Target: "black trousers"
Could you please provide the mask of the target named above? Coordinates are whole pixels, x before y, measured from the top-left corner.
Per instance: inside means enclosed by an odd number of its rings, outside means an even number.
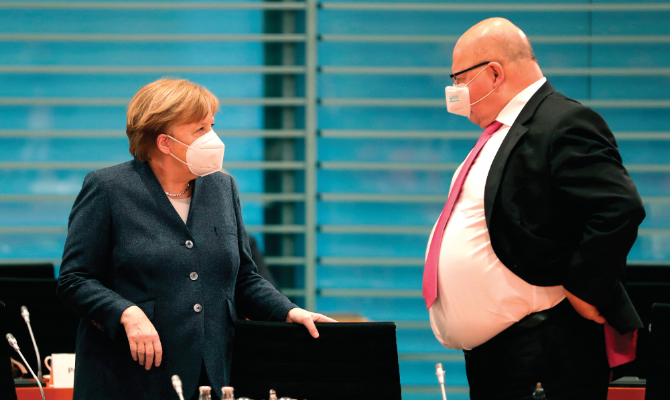
[[[606,355],[603,326],[580,316],[567,300],[537,316],[533,314],[509,328],[487,342],[465,353],[466,371],[470,387],[470,396],[472,400],[519,400],[532,399],[532,394],[538,382],[542,383],[547,400],[606,400],[609,380],[609,367]]]

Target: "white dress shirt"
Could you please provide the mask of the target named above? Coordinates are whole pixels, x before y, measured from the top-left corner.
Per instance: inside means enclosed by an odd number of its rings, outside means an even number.
[[[445,229],[438,264],[438,296],[429,311],[431,326],[436,338],[447,348],[469,350],[486,342],[513,324],[529,314],[551,308],[566,298],[563,286],[539,287],[528,284],[503,265],[493,250],[485,218],[484,195],[486,180],[493,160],[510,128],[527,102],[545,82],[547,78],[542,78],[514,97],[495,119],[503,124],[484,146],[472,166]],[[462,163],[452,178],[452,185],[461,168]]]

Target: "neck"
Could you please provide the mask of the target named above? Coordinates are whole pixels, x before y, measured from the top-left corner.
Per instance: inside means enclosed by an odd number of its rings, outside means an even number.
[[[528,87],[544,77],[538,66],[538,69],[530,69],[509,77],[499,89],[502,89],[495,99],[497,101],[497,105],[488,118],[483,118],[478,125],[483,129],[492,123],[498,115],[507,105],[511,100]]]
[[[165,157],[156,156],[152,156],[148,163],[158,180],[163,190],[163,191],[174,194],[181,193],[188,185],[190,181],[194,178],[190,172],[185,174],[179,166],[173,164],[170,160]],[[190,188],[181,196],[170,198],[184,198],[191,197],[192,187],[188,187]],[[175,163],[179,161],[174,160]]]

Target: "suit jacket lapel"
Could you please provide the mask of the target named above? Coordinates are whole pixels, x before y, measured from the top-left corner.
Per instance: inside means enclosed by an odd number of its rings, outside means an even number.
[[[174,224],[185,230],[188,236],[192,237],[191,232],[181,218],[170,201],[165,194],[161,185],[148,163],[143,163],[136,160],[132,160],[145,186],[150,197],[150,200],[154,205],[158,213],[162,214],[165,218],[170,220]],[[194,199],[192,199],[189,214],[189,220],[193,207]],[[193,193],[195,194],[195,189]]]
[[[491,165],[485,186],[484,201],[485,214],[487,226],[490,226],[493,207],[507,159],[517,143],[520,139],[528,130],[523,124],[533,116],[537,108],[546,97],[555,91],[551,84],[547,80],[540,88],[530,99],[514,122],[502,143]]]

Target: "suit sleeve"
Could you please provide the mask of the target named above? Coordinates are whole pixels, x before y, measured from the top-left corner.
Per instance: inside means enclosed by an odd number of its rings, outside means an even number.
[[[278,292],[272,284],[259,275],[258,270],[252,258],[252,254],[247,233],[242,219],[239,195],[234,179],[230,177],[237,221],[240,264],[235,289],[236,307],[241,310],[243,315],[253,320],[276,321],[285,321],[289,310],[298,307],[282,294]]]
[[[263,278],[269,282],[276,288],[278,287],[273,277],[269,268],[265,263],[263,254],[260,249],[257,242],[253,236],[248,236],[251,252],[252,259],[256,265],[259,273]]]
[[[552,176],[559,193],[559,197],[583,222],[581,239],[569,263],[563,285],[568,291],[590,304],[598,306],[606,305],[610,300],[615,288],[624,272],[627,256],[637,237],[638,227],[646,215],[635,185],[624,167],[614,138],[608,126],[598,113],[585,107],[574,107],[557,125],[553,132],[550,153]]]
[[[114,339],[119,328],[121,316],[124,310],[134,304],[103,284],[111,272],[112,228],[110,208],[108,197],[103,184],[93,171],[85,177],[82,189],[73,206],[69,219],[68,232],[58,282],[57,292],[59,297],[83,318],[89,320],[107,335],[110,339]]]

